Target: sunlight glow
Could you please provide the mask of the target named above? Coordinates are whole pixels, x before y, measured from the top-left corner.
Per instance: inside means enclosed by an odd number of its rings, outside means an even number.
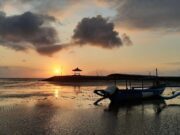
[[[61,70],[57,68],[55,69],[54,70],[55,75],[60,75],[61,71]]]

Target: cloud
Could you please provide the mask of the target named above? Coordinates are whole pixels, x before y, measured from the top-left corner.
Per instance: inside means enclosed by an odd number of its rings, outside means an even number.
[[[178,0],[120,0],[122,1],[113,0],[115,9],[116,7],[117,14],[115,19],[118,24],[122,27],[122,26],[130,28],[143,29],[161,29],[173,31],[180,31],[180,14],[179,16],[180,11],[179,4],[180,6],[180,1]]]
[[[64,44],[60,44],[58,34],[55,28],[51,24],[56,22],[56,18],[48,15],[43,15],[37,14],[30,12],[26,12],[20,15],[6,16],[5,12],[0,12],[0,45],[17,51],[27,51],[31,49],[35,50],[37,52],[42,55],[51,56],[55,53],[69,47],[77,46],[77,44],[82,46],[86,44],[96,46],[103,48],[110,49],[122,46],[123,42],[129,45],[132,43],[128,35],[124,34],[121,39],[119,36],[118,32],[114,30],[114,24],[107,19],[99,15],[95,17],[89,18],[84,18],[79,22],[74,30],[74,33],[72,37],[72,42]]]
[[[58,35],[58,34],[54,27],[53,27],[49,24],[56,21],[56,20],[53,16],[35,14],[31,12],[26,12],[20,15],[8,16],[3,12],[0,12],[0,45],[3,46],[10,48],[17,51],[26,51],[30,49],[34,49],[35,50],[41,54],[47,55],[51,55],[56,52],[63,49],[61,45],[55,45],[59,42]]]
[[[166,65],[179,66],[180,65],[180,61],[175,61],[177,62],[168,62],[163,64],[167,64]]]
[[[48,11],[52,11],[63,10],[67,8],[69,6],[73,4],[79,3],[80,1],[84,1],[82,0],[50,0],[52,1],[48,0],[37,0],[39,1],[35,0],[20,0],[22,4],[28,4],[32,6],[33,7],[34,7],[33,9],[42,13],[43,12],[47,13]]]
[[[30,10],[35,12],[38,13],[42,14],[46,14],[59,17],[60,16],[62,20],[63,15],[64,16],[69,16],[75,12],[75,11],[79,9],[75,7],[77,7],[85,0],[20,0],[21,2],[21,4],[26,5],[28,6]]]
[[[119,47],[123,44],[121,39],[118,34],[118,32],[114,30],[114,24],[110,22],[109,21],[107,18],[103,18],[102,16],[98,15],[98,16],[90,18],[83,18],[78,24],[74,30],[74,33],[72,37],[74,41],[76,44],[80,44],[81,46],[89,44],[100,47],[110,49],[115,47]]]
[[[36,76],[40,75],[41,72],[44,72],[43,69],[39,69],[26,67],[18,66],[6,66],[0,65],[0,76],[1,78],[6,77],[4,78],[13,77],[38,77]]]
[[[86,5],[88,5],[87,2],[88,1],[82,0],[0,0],[0,6],[1,10],[9,14],[17,14],[28,11],[33,11],[33,13],[51,15],[49,16],[54,16],[62,21],[64,20],[62,19],[68,19],[70,18],[74,15]]]
[[[124,44],[129,46],[133,44],[133,43],[130,38],[125,32],[122,36],[122,40]]]
[[[63,44],[59,45],[56,45],[44,47],[41,47],[37,48],[37,52],[43,55],[52,56],[54,53],[62,50],[69,47],[69,44]]]

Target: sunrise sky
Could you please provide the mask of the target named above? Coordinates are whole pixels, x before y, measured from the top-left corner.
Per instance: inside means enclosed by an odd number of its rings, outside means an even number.
[[[83,70],[82,74],[89,75],[106,75],[110,73],[115,73],[154,74],[157,67],[160,75],[167,75],[180,76],[180,16],[179,0],[96,0],[0,0],[0,77],[48,77],[60,74],[72,74],[72,69],[78,67]]]

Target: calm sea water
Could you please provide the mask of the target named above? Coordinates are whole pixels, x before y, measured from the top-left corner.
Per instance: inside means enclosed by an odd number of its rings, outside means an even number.
[[[132,135],[155,135],[159,134],[166,135],[164,134],[180,135],[180,97],[171,100],[163,101],[155,101],[143,102],[143,103],[134,105],[116,106],[111,105],[109,100],[105,100],[98,106],[94,106],[93,104],[99,97],[92,93],[94,89],[99,89],[107,87],[100,84],[92,86],[74,86],[62,85],[39,81],[36,79],[0,79],[0,135],[66,135],[82,135],[110,135],[108,134],[115,135],[123,134]],[[173,91],[180,91],[180,88],[167,88],[163,95],[171,95]],[[119,87],[124,87],[124,84],[119,84]]]

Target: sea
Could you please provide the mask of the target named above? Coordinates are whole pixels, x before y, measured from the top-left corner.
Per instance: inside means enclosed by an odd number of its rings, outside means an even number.
[[[157,100],[147,101],[136,104],[128,104],[121,106],[113,106],[109,100],[107,99],[103,101],[96,107],[93,103],[100,97],[92,92],[96,89],[105,89],[110,84],[102,83],[91,85],[94,83],[83,85],[85,84],[63,84],[41,81],[41,79],[17,79],[15,78],[11,79],[5,78],[7,79],[0,79],[0,135],[180,135],[180,96],[170,100]],[[166,96],[170,96],[174,92],[180,92],[180,87],[167,87],[163,95]],[[122,83],[118,83],[117,86],[122,88],[126,85]]]

